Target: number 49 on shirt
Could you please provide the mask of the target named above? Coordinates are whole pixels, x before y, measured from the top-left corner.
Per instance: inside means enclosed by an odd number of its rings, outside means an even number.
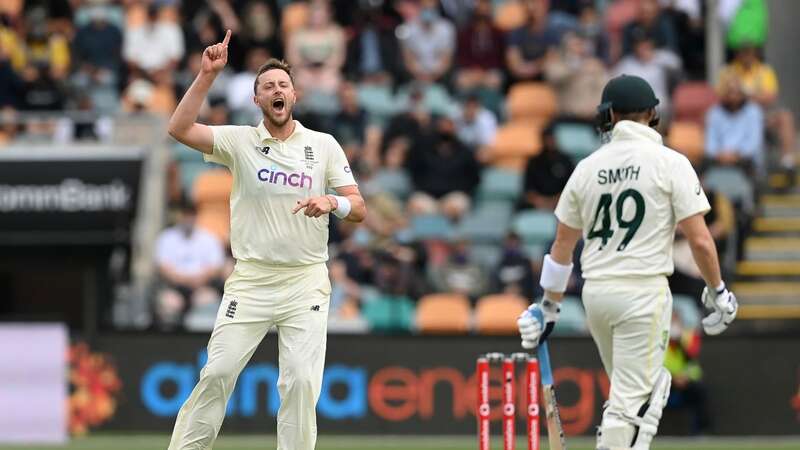
[[[640,193],[634,189],[627,189],[620,193],[615,202],[612,194],[606,193],[601,195],[587,239],[592,239],[601,238],[601,244],[599,251],[604,249],[609,239],[613,236],[614,232],[611,226],[611,210],[615,203],[616,221],[619,228],[627,230],[622,242],[617,247],[617,251],[624,251],[627,246],[634,237],[642,222],[645,214],[645,204],[644,199]],[[623,219],[623,214],[625,201],[633,200],[635,207],[634,217],[630,220]]]

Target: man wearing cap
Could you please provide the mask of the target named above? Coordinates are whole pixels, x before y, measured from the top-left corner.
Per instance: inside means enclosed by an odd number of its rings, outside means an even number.
[[[702,218],[711,208],[688,158],[662,145],[662,137],[652,128],[659,122],[655,107],[659,102],[648,83],[639,77],[622,75],[609,81],[602,92],[602,102],[598,109],[598,124],[601,132],[610,134],[610,141],[577,165],[562,194],[555,211],[559,222],[555,241],[544,261],[540,282],[545,292],[542,301],[531,306],[518,319],[523,348],[533,348],[546,339],[555,325],[572,267],[573,250],[578,240],[584,238],[581,262],[584,279],[583,298],[588,325],[611,383],[610,394],[598,432],[597,449],[615,450],[622,449],[648,450],[656,432],[671,384],[669,372],[663,368],[664,354],[668,343],[672,300],[666,277],[673,272],[672,247],[676,226],[687,237],[695,260],[707,285],[702,294],[702,302],[712,312],[702,321],[706,334],[715,335],[724,331],[736,316],[738,302],[722,281],[715,244]],[[537,309],[543,311],[543,324],[531,312]]]

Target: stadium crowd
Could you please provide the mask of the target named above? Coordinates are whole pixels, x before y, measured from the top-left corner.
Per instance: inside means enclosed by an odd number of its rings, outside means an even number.
[[[0,142],[36,140],[45,135],[62,142],[110,139],[108,117],[119,113],[169,115],[197,73],[203,48],[220,41],[226,29],[233,30],[228,67],[217,78],[199,120],[209,124],[256,124],[262,115],[252,100],[255,72],[271,56],[290,62],[299,99],[294,116],[307,127],[331,133],[345,149],[371,212],[360,226],[331,219],[331,330],[407,333],[422,325],[437,329],[435,303],[446,306],[452,319],[464,308],[477,311],[477,331],[492,332],[491,317],[482,329],[481,314],[522,305],[538,293],[538,264],[556,229],[552,210],[576,163],[601,144],[591,125],[602,87],[612,75],[627,73],[645,77],[660,99],[661,125],[667,144],[686,154],[704,175],[704,185],[715,207],[707,219],[721,251],[736,255],[755,208],[755,194],[772,158],[788,171],[794,168],[795,133],[792,115],[777,104],[778,83],[774,71],[760,59],[766,36],[766,11],[763,0],[719,1],[719,11],[708,11],[702,0],[209,0],[205,2],[170,0],[10,0],[0,10]],[[231,178],[223,169],[204,163],[200,154],[174,143],[168,198],[178,220],[158,238],[156,261],[161,280],[153,295],[155,322],[159,328],[211,329],[219,300],[220,282],[232,268],[227,243],[227,199]],[[707,80],[704,50],[704,16],[717,13],[725,20],[730,61],[716,80]],[[702,285],[684,242],[676,241],[674,293],[697,296]],[[96,117],[87,123],[62,120],[44,131],[36,120],[21,124],[15,119],[20,111],[89,111]],[[560,332],[585,333],[579,299],[581,280],[576,276],[567,293],[574,297],[565,304]],[[769,136],[781,154],[768,155]]]

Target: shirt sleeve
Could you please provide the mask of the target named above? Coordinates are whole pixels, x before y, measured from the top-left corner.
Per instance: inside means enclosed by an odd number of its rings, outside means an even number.
[[[754,160],[758,159],[763,143],[764,129],[763,125],[764,121],[760,107],[750,102],[745,108],[747,108],[747,126],[745,130],[741,145],[741,149],[742,154]]]
[[[223,126],[209,126],[213,134],[213,149],[211,154],[204,154],[204,161],[211,162],[223,165],[231,168],[233,160],[233,154],[237,136],[241,127],[229,125]]]
[[[705,149],[705,156],[712,158],[718,154],[721,149],[722,145],[720,137],[720,131],[724,125],[721,121],[721,118],[718,113],[717,106],[708,111],[706,118]]]
[[[777,94],[779,88],[778,83],[777,77],[772,67],[764,65],[762,68],[760,75],[760,83],[758,88],[762,94],[771,95]]]
[[[334,188],[351,185],[357,185],[346,157],[343,149],[331,135],[329,138],[329,157],[327,162],[326,175],[326,185],[330,188]]]
[[[678,157],[670,172],[672,176],[671,181],[671,199],[673,212],[677,223],[693,215],[701,213],[704,214],[711,210],[710,205],[695,171],[688,159],[682,155],[676,154]]]
[[[580,177],[578,174],[579,170],[576,169],[569,178],[562,192],[555,210],[555,215],[560,222],[574,229],[583,229],[583,221],[580,214],[580,205],[578,201],[578,181]]]

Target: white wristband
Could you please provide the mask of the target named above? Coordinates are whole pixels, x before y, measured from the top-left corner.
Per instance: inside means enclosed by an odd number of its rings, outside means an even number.
[[[333,195],[337,202],[337,208],[331,212],[336,216],[341,219],[346,218],[349,214],[351,210],[352,205],[348,198],[344,196]]]
[[[556,262],[547,254],[544,259],[540,282],[541,287],[547,291],[561,293],[566,290],[573,267],[572,262],[568,265],[563,265]]]

